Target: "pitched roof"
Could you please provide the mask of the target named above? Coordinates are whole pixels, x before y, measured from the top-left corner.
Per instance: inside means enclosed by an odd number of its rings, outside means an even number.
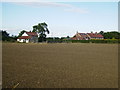
[[[78,33],[70,39],[75,40],[86,40],[86,38],[89,38],[86,33]]]
[[[97,33],[78,33],[75,35],[70,39],[75,40],[84,40],[92,38],[104,38],[101,34]]]
[[[17,39],[30,39],[32,37],[30,36],[22,36]]]
[[[89,36],[85,33],[78,33],[84,38],[85,38]]]
[[[36,32],[27,32],[25,33],[31,36],[38,36]]]
[[[73,37],[69,39],[76,40],[78,39],[76,37]]]
[[[100,34],[96,33],[87,33],[91,38],[95,38],[94,37],[98,38],[102,38],[104,37]]]

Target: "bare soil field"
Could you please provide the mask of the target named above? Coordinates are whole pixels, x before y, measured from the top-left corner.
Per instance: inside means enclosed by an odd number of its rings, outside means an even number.
[[[52,44],[40,44],[10,43],[3,43],[2,50],[2,87],[5,88],[118,88],[118,45],[116,44],[91,44],[77,43]]]

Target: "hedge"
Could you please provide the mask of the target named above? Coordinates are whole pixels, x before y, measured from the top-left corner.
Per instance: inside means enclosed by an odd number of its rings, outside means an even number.
[[[102,40],[49,40],[46,42],[51,43],[120,43],[120,40],[116,39],[104,39]]]

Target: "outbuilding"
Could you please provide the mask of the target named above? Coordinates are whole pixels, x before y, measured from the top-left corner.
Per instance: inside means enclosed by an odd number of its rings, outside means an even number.
[[[18,42],[22,42],[29,43],[29,42],[36,43],[38,42],[38,34],[35,32],[25,32],[22,36],[17,39]]]

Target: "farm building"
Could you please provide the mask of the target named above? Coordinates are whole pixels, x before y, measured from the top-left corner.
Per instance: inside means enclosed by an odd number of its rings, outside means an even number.
[[[25,32],[22,36],[17,39],[18,42],[23,42],[27,43],[31,42],[34,43],[38,42],[38,36],[36,32]]]
[[[87,33],[87,35],[88,35],[90,39],[104,39],[104,37],[100,34],[96,32],[97,33]]]
[[[101,34],[97,33],[78,33],[78,32],[70,39],[73,40],[84,40],[97,39],[104,39],[104,38]]]

